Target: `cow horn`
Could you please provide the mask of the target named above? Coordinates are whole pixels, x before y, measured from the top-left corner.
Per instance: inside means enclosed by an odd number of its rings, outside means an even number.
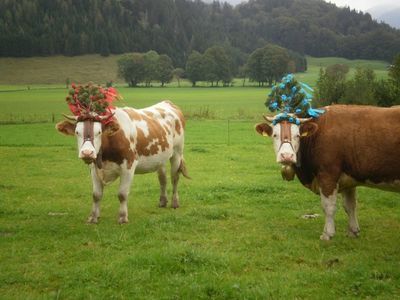
[[[310,118],[296,118],[301,122],[299,123],[304,123],[309,121],[312,120],[311,116]]]
[[[77,121],[78,117],[79,116],[70,116],[63,114],[62,114],[66,119],[74,121]]]
[[[270,117],[263,115],[263,118],[268,122],[272,123],[274,121],[274,117]]]
[[[116,112],[112,113],[111,115],[100,116],[99,114],[97,117],[100,121],[107,120],[113,117],[115,113]]]

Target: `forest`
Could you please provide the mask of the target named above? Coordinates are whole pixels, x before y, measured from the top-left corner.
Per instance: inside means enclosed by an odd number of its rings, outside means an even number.
[[[264,47],[268,43],[273,43],[301,54],[319,57],[334,56],[392,61],[396,53],[400,52],[400,31],[374,21],[369,14],[355,11],[348,8],[338,8],[334,5],[320,0],[252,0],[234,7],[226,3],[215,1],[208,5],[199,0],[13,0],[1,0],[0,5],[0,56],[5,57],[11,56],[18,57],[61,55],[73,56],[82,54],[97,53],[104,55],[153,50],[169,56],[176,67],[183,67],[189,56],[194,50],[203,53],[207,49],[216,45],[224,47],[234,58],[237,65],[242,65],[248,55],[258,48]]]

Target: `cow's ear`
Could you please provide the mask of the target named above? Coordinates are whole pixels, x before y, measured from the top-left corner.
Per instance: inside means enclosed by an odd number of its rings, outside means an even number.
[[[255,129],[260,135],[267,136],[271,136],[273,131],[272,127],[269,124],[265,123],[258,123],[260,124],[256,124]]]
[[[67,121],[63,121],[56,124],[56,128],[59,132],[63,134],[68,135],[74,136],[75,134],[76,124]]]
[[[307,137],[311,136],[315,133],[316,133],[318,129],[318,125],[316,123],[312,122],[307,122],[300,125],[300,136],[303,137]]]
[[[105,125],[104,124],[103,134],[108,135],[106,136],[111,136],[115,134],[120,128],[118,122],[113,120]]]

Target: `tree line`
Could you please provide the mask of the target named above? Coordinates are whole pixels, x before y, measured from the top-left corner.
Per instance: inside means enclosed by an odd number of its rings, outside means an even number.
[[[194,51],[203,53],[209,48],[215,45],[230,47],[233,55],[234,68],[239,68],[245,60],[243,56],[248,55],[258,48],[262,48],[267,43],[273,43],[301,54],[316,56],[340,56],[348,58],[380,59],[391,61],[396,53],[400,52],[400,31],[374,21],[369,14],[355,11],[348,8],[338,8],[321,0],[252,0],[234,7],[228,4],[216,1],[207,5],[199,0],[9,0],[1,0],[0,5],[0,56],[75,55],[93,53],[105,55],[132,52],[146,52],[152,49],[158,52],[168,55],[176,66],[183,68],[190,54]]]
[[[388,75],[388,79],[384,79],[378,80],[375,73],[372,69],[360,67],[356,69],[355,75],[350,79],[347,78],[349,67],[345,65],[339,64],[329,66],[325,69],[321,68],[317,85],[316,101],[319,105],[342,104],[353,104],[374,105],[386,107],[396,105],[400,105],[400,54],[398,54],[389,68]]]
[[[172,59],[166,54],[159,55],[156,51],[152,50],[145,53],[131,53],[123,55],[118,61],[118,75],[126,81],[130,87],[134,87],[143,84],[149,87],[152,81],[158,81],[163,86],[168,83],[175,77],[180,85],[180,79],[185,78],[191,82],[193,87],[199,82],[208,82],[213,86],[217,86],[221,83],[224,87],[231,85],[233,78],[236,76],[256,82],[261,86],[265,84],[272,85],[273,81],[279,80],[285,74],[289,72],[302,72],[307,70],[307,62],[304,56],[273,44],[267,44],[262,48],[256,49],[239,68],[235,68],[234,55],[230,52],[230,48],[226,49],[220,46],[214,46],[209,48],[203,53],[194,51],[189,55],[184,68],[174,68]]]

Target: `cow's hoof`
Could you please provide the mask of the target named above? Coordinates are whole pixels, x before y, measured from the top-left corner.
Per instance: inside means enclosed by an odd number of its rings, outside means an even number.
[[[159,205],[160,208],[164,208],[167,207],[167,203],[168,203],[167,197],[163,196],[160,196]]]
[[[118,224],[124,224],[129,222],[127,217],[120,217],[118,222],[120,223]]]
[[[353,230],[349,229],[347,233],[347,236],[351,238],[358,238],[360,234],[360,230],[359,229],[357,230]]]
[[[89,216],[87,220],[87,223],[90,224],[96,224],[98,223],[98,219],[97,217]]]
[[[177,201],[175,204],[175,202],[171,204],[171,207],[175,209],[179,208],[179,204]]]
[[[320,240],[328,241],[332,239],[333,235],[331,235],[325,232],[324,231],[320,237]]]

